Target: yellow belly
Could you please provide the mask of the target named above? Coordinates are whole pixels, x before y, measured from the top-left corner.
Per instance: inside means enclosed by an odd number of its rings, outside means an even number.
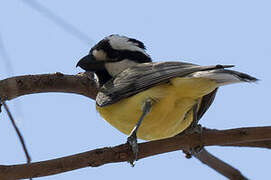
[[[145,100],[150,98],[154,100],[151,110],[144,118],[141,125],[138,130],[137,136],[139,139],[150,140],[161,139],[171,137],[178,134],[188,128],[193,120],[192,113],[190,110],[197,100],[201,100],[202,97],[215,89],[217,85],[214,81],[201,78],[174,78],[169,83],[161,84],[139,93],[128,98],[123,99],[114,104],[103,107],[96,106],[97,110],[103,118],[113,126],[125,134],[129,135],[142,113],[142,106]]]

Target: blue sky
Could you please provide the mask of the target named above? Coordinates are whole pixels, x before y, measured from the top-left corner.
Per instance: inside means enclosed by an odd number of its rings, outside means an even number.
[[[210,128],[225,129],[252,126],[266,126],[271,124],[269,116],[271,81],[270,71],[271,48],[270,1],[259,0],[255,1],[234,0],[220,1],[209,0],[201,1],[192,0],[188,1],[145,1],[141,0],[133,1],[116,0],[112,1],[85,1],[81,0],[75,1],[54,0],[37,1],[88,36],[90,40],[82,41],[29,6],[26,0],[2,1],[0,8],[0,35],[6,51],[9,57],[12,72],[7,67],[2,48],[0,59],[0,79],[15,75],[35,74],[61,72],[68,74],[76,74],[82,70],[75,67],[78,59],[87,54],[91,47],[105,36],[116,33],[136,38],[144,42],[150,55],[154,61],[187,61],[203,65],[218,64],[236,64],[235,70],[239,70],[255,76],[262,80],[256,84],[237,84],[221,88],[213,105],[199,123]],[[126,141],[126,137],[108,124],[99,116],[95,109],[95,102],[79,95],[54,93],[23,96],[9,102],[10,108],[15,117],[16,121],[24,136],[33,161],[40,161],[73,154],[101,147],[118,145]],[[134,180],[150,178],[161,179],[226,179],[195,159],[187,160],[181,152],[173,152],[144,159],[137,162],[135,167],[131,168],[128,163],[109,164],[98,168],[86,168],[65,173],[36,179],[52,179],[56,180],[81,179],[127,179]],[[270,152],[264,149],[207,147],[210,152],[239,169],[245,175],[251,179],[267,179],[270,175],[269,170]],[[24,163],[25,159],[22,149],[7,117],[6,113],[1,113],[0,118],[0,164],[7,164]]]

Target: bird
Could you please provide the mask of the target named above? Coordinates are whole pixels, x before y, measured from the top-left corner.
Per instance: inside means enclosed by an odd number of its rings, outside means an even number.
[[[99,83],[99,87],[96,99],[96,109],[102,117],[110,124],[124,134],[128,135],[127,142],[130,145],[134,155],[134,160],[137,160],[138,150],[137,138],[150,141],[172,137],[195,127],[212,103],[220,86],[242,82],[256,82],[258,79],[247,74],[229,69],[235,66],[232,65],[215,65],[203,66],[186,62],[176,61],[153,62],[149,54],[147,54],[145,44],[137,39],[115,34],[106,37],[100,41],[90,49],[89,54],[80,59],[76,65],[87,71],[93,72],[97,77]]]

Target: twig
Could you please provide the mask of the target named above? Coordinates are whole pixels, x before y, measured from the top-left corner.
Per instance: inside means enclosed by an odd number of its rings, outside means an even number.
[[[247,180],[247,178],[243,176],[241,172],[235,168],[223,161],[219,159],[211,154],[204,148],[203,148],[201,152],[197,154],[194,154],[195,157],[203,163],[210,167],[219,173],[232,180]]]
[[[75,37],[82,42],[87,45],[93,41],[84,33],[74,26],[69,23],[49,9],[42,5],[37,1],[33,0],[23,0],[23,2],[47,18],[52,21],[57,25]]]
[[[31,163],[31,158],[29,154],[26,146],[22,135],[16,124],[12,115],[6,103],[4,102],[3,101],[3,106],[5,109],[12,124],[12,125],[14,128],[18,137],[23,148],[23,150],[25,154],[27,161],[28,164]]]

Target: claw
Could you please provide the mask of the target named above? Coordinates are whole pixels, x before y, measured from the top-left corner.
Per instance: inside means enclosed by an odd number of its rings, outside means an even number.
[[[204,146],[202,145],[198,146],[195,146],[197,147],[191,148],[192,155],[193,154],[197,154],[201,152],[203,150]]]
[[[133,162],[137,160],[138,150],[138,146],[136,133],[133,132],[127,139],[127,142],[131,147],[134,157],[134,159],[129,163],[133,166],[134,166]]]
[[[188,159],[192,157],[192,155],[198,154],[199,153],[203,150],[204,146],[202,140],[201,140],[203,129],[201,125],[199,124],[197,125],[196,126],[186,130],[184,133],[185,134],[192,134],[196,133],[200,135],[200,145],[195,147],[190,147],[189,150],[184,150],[183,152]]]
[[[201,125],[199,123],[195,128],[194,126],[194,130],[193,128],[190,133],[195,133],[200,134],[200,145],[192,148],[190,148],[190,152],[192,155],[197,154],[201,152],[203,150],[204,146],[201,139],[202,139],[202,135],[203,129]]]

